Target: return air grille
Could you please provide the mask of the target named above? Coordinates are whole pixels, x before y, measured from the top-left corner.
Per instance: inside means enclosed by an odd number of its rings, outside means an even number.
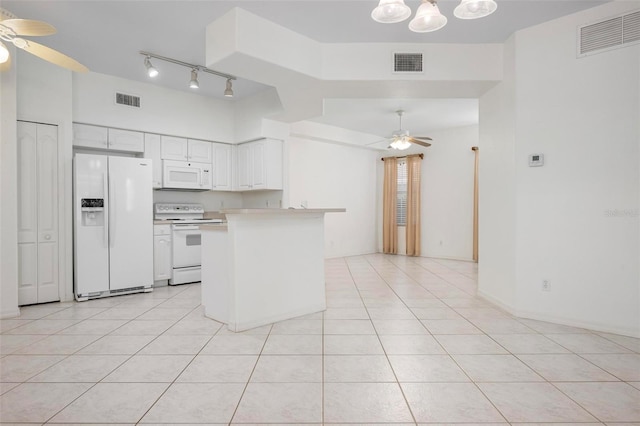
[[[419,73],[423,72],[423,55],[420,53],[394,53],[394,72],[405,73],[403,72],[414,73]]]
[[[632,13],[622,15],[595,23],[583,26],[579,28],[579,49],[578,56],[580,57],[599,52],[634,44],[640,40],[640,10]]]
[[[115,100],[116,104],[118,104],[137,108],[141,108],[141,98],[138,96],[121,93],[115,93]]]

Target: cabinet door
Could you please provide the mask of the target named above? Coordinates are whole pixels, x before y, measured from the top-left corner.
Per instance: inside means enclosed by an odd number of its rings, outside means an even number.
[[[158,188],[162,188],[162,171],[161,148],[161,139],[160,135],[152,134],[144,134],[144,158],[152,159],[152,185],[154,189]]]
[[[192,140],[188,140],[188,160],[195,162],[207,163],[212,164],[212,144],[211,142]]]
[[[171,236],[162,235],[158,236],[154,236],[154,281],[165,280],[170,279],[172,271],[171,254]]]
[[[108,129],[104,127],[73,123],[73,145],[83,147],[101,149],[108,149]]]
[[[108,146],[110,150],[133,152],[144,152],[144,134],[140,132],[116,129],[108,129]]]
[[[212,189],[217,190],[231,190],[231,180],[232,172],[231,168],[232,158],[232,149],[231,145],[212,143],[213,161],[213,172],[214,180]]]
[[[266,188],[266,166],[265,161],[266,157],[265,152],[265,143],[261,141],[252,143],[251,152],[252,183],[251,185],[252,189],[257,189]]]
[[[161,138],[161,158],[167,160],[184,161],[188,161],[188,146],[187,139],[168,136],[163,135]]]
[[[238,188],[241,189],[250,189],[252,180],[251,173],[251,167],[250,163],[251,155],[251,149],[250,144],[243,144],[238,146],[237,151],[237,156]]]

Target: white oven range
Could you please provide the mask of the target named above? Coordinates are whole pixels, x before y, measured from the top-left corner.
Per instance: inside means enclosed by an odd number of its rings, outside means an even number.
[[[172,277],[169,281],[170,285],[186,284],[201,281],[201,232],[198,225],[205,223],[222,223],[222,219],[204,219],[204,208],[202,204],[189,204],[157,203],[154,207],[154,216],[156,220],[166,220],[171,221],[172,235]]]

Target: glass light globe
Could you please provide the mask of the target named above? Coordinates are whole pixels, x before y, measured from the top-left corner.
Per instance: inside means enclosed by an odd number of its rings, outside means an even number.
[[[409,30],[416,32],[430,32],[438,30],[445,26],[447,22],[447,18],[440,13],[438,6],[434,3],[432,3],[428,0],[423,0],[423,2],[416,11],[416,15],[409,25]]]
[[[404,2],[404,0],[380,0],[379,5],[372,11],[371,16],[375,21],[382,23],[395,23],[403,21],[411,15],[411,10]]]
[[[0,63],[4,63],[8,61],[9,57],[9,52],[6,46],[1,42],[0,43]]]
[[[497,3],[493,0],[461,0],[461,2],[454,10],[454,14],[457,18],[464,19],[475,19],[484,17],[490,15],[497,9]]]

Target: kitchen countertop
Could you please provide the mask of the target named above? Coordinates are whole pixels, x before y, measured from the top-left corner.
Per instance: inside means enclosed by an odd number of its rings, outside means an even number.
[[[227,223],[221,223],[219,224],[205,224],[199,225],[199,229],[201,230],[210,231],[227,231],[228,227]]]
[[[247,209],[241,208],[243,209],[226,209],[220,210],[220,213],[229,214],[289,214],[318,213],[323,213],[346,212],[346,208],[319,208],[297,209],[289,208],[291,209],[273,209],[265,208]]]

